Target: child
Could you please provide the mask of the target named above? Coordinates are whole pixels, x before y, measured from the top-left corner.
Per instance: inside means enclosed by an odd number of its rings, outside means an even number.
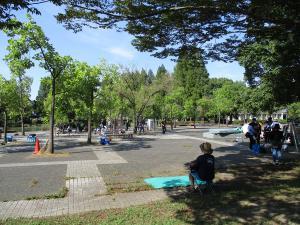
[[[205,181],[209,184],[212,183],[213,178],[214,180],[215,172],[214,167],[215,163],[215,159],[213,155],[212,156],[213,151],[211,147],[211,144],[207,142],[200,144],[200,147],[201,151],[205,154],[198,156],[196,160],[192,161],[189,165],[191,170],[189,176],[190,182],[193,189],[196,190],[195,182],[196,180]]]
[[[270,140],[272,147],[272,153],[273,161],[275,165],[279,165],[279,163],[281,159],[282,155],[281,151],[283,138],[283,133],[284,132],[280,131],[280,126],[279,124],[275,124],[270,134]]]

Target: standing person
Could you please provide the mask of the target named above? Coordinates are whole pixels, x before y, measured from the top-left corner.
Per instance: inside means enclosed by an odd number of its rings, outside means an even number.
[[[254,131],[255,139],[256,139],[256,143],[260,144],[258,143],[260,143],[261,127],[260,123],[259,123],[255,117],[251,120],[253,121],[249,124],[253,127]]]
[[[252,146],[255,144],[257,139],[256,140],[257,135],[256,122],[256,118],[254,117],[251,122],[251,123],[248,124],[248,130],[246,134],[246,138],[247,136],[250,140],[249,146],[250,150],[252,150]]]
[[[103,119],[102,123],[103,127],[106,127],[107,124],[106,119]]]
[[[206,142],[199,145],[200,149],[203,154],[197,157],[197,159],[189,163],[190,171],[189,175],[189,179],[191,184],[191,186],[194,190],[197,188],[196,184],[196,180],[203,181],[201,182],[205,181],[208,184],[212,184],[212,182],[215,176],[215,159],[213,155],[212,156],[213,150],[209,142]]]
[[[129,119],[126,123],[126,130],[127,132],[130,126]]]
[[[269,117],[267,121],[266,122],[264,129],[264,139],[265,143],[269,143],[270,141],[270,135],[272,128],[272,126],[273,122],[272,117]]]
[[[275,165],[279,165],[280,162],[282,157],[282,153],[281,151],[283,139],[283,133],[284,132],[280,131],[280,126],[279,124],[275,124],[270,134],[270,139],[272,147],[272,155],[273,161]]]
[[[166,132],[166,122],[164,121],[162,121],[162,126],[161,124],[162,128],[162,133],[165,134]]]

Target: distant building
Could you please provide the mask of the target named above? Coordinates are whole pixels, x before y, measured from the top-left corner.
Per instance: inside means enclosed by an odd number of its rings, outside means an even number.
[[[288,118],[288,110],[286,109],[282,109],[275,112],[274,112],[270,115],[267,113],[260,113],[255,116],[258,120],[266,120],[271,116],[273,120],[284,120]],[[238,120],[249,120],[253,118],[254,116],[250,114],[239,114],[238,116]]]

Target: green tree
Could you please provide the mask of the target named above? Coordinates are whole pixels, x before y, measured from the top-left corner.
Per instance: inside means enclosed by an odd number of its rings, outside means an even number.
[[[87,63],[77,62],[75,64],[75,68],[72,74],[68,75],[72,76],[65,80],[68,84],[66,86],[72,95],[71,98],[80,99],[85,105],[87,109],[88,113],[88,134],[87,143],[91,145],[92,131],[92,123],[93,113],[95,101],[95,96],[100,85],[100,80],[101,70],[99,66],[89,66]]]
[[[227,78],[223,78],[224,77],[220,78],[210,78],[208,82],[207,86],[205,86],[205,93],[204,95],[208,97],[210,97],[214,94],[212,93],[219,88],[221,88],[224,84],[229,83],[229,84],[233,83],[233,81]]]
[[[199,108],[200,113],[200,117],[203,118],[203,123],[205,122],[205,118],[208,114],[210,109],[211,109],[212,105],[213,104],[211,99],[207,97],[206,98],[205,96],[200,99],[199,99],[197,104]]]
[[[298,100],[300,95],[300,82],[296,74],[300,73],[300,68],[292,62],[288,62],[293,55],[285,55],[290,54],[288,44],[289,43],[266,40],[258,42],[253,42],[243,46],[240,50],[239,62],[245,67],[245,77],[250,85],[250,86],[255,87],[260,85],[269,86],[269,92],[273,95],[277,105],[281,105]],[[300,49],[297,53],[297,55],[300,51]]]
[[[168,72],[163,64],[162,65],[158,67],[156,74],[156,79],[160,80],[164,79],[168,76]]]
[[[79,31],[86,25],[104,28],[111,28],[116,26],[120,29],[128,32],[134,36],[133,44],[138,50],[151,52],[158,57],[179,56],[184,51],[188,51],[191,56],[200,50],[204,59],[212,59],[229,61],[235,60],[241,55],[239,48],[243,49],[253,45],[261,45],[263,49],[269,43],[275,43],[274,54],[261,54],[255,50],[252,54],[257,56],[254,62],[258,65],[271,55],[276,60],[267,67],[263,64],[262,72],[252,74],[249,83],[257,76],[262,77],[267,77],[274,86],[282,85],[282,89],[287,93],[287,98],[277,94],[275,100],[281,103],[299,99],[299,80],[297,76],[300,66],[299,62],[300,44],[299,2],[290,0],[284,1],[273,0],[263,1],[248,1],[238,0],[226,1],[222,0],[196,1],[189,0],[185,1],[172,0],[168,1],[156,1],[148,0],[140,2],[134,1],[97,1],[89,0],[85,1],[67,1],[65,13],[58,14],[58,20],[64,23],[67,28]],[[253,70],[246,65],[246,70]],[[273,71],[269,77],[269,69]],[[247,57],[246,52],[241,54]],[[278,71],[274,77],[274,71]],[[246,78],[250,77],[246,72]]]
[[[51,78],[49,77],[44,77],[42,78],[41,79],[39,89],[34,104],[34,112],[37,118],[38,117],[46,117],[47,113],[44,106],[45,99],[46,99],[51,90]]]
[[[153,83],[154,79],[155,79],[155,76],[152,70],[150,68],[147,75],[147,83],[149,84]]]
[[[123,116],[127,114],[128,109],[127,104],[123,97],[120,96],[119,93],[121,79],[119,69],[116,65],[109,65],[102,61],[101,66],[103,79],[102,80],[101,88],[99,91],[99,95],[97,99],[97,106],[98,110],[102,112],[102,116],[106,118],[108,117],[110,121],[113,121],[112,125],[114,130],[117,125],[117,118],[121,117],[121,124],[123,124]]]
[[[13,40],[11,39],[7,48],[8,53],[5,57],[5,61],[7,62],[14,79],[15,79],[17,87],[17,93],[16,97],[17,102],[16,107],[16,111],[18,111],[21,118],[22,135],[25,136],[24,123],[25,109],[30,103],[30,95],[32,80],[33,79],[25,75],[26,70],[31,68],[34,64],[31,62],[30,58],[27,54],[29,53],[29,47],[26,43],[26,39],[19,38],[21,39]]]
[[[300,102],[296,102],[294,103],[293,103],[289,105],[288,106],[288,115],[289,119],[296,120],[294,119],[299,119],[300,117]]]
[[[10,80],[6,80],[0,73],[0,113],[1,117],[3,114],[4,128],[4,143],[7,143],[7,122],[8,116],[11,111],[13,111],[15,102],[15,97],[17,93],[17,88],[14,82]]]
[[[8,36],[10,37],[9,42],[16,42],[20,39],[26,39],[26,44],[30,50],[34,51],[33,59],[34,59],[40,62],[40,66],[48,72],[49,72],[51,79],[51,102],[50,125],[50,134],[48,147],[47,151],[54,154],[54,128],[55,120],[54,122],[55,106],[55,98],[56,82],[57,80],[68,66],[69,66],[71,59],[70,57],[62,57],[55,51],[54,47],[50,44],[48,39],[45,35],[41,28],[28,16],[29,20],[28,22],[23,23],[21,27],[16,28],[7,32]]]
[[[213,94],[213,100],[212,98],[213,106],[210,112],[212,112],[216,115],[218,115],[219,124],[220,126],[220,121],[221,115],[233,117],[231,116],[236,115],[240,113],[241,107],[241,103],[245,100],[241,98],[241,94],[245,92],[247,87],[243,84],[239,82],[236,82],[231,84],[229,83],[224,84],[221,88],[217,89]]]
[[[120,83],[118,87],[119,92],[119,96],[125,100],[126,100],[129,106],[132,111],[133,118],[135,130],[136,133],[137,121],[142,119],[143,114],[147,107],[153,104],[153,100],[155,95],[164,89],[163,84],[164,83],[156,82],[150,85],[145,85],[145,80],[143,75],[138,71],[127,71],[121,75]]]
[[[165,104],[166,104],[164,108],[165,112],[164,114],[171,120],[171,128],[173,131],[173,127],[177,128],[176,127],[176,119],[181,118],[182,118],[183,114],[183,104],[184,100],[183,95],[183,89],[182,87],[178,87],[176,88],[172,88],[170,92],[165,96]]]
[[[196,54],[192,57],[186,55],[182,55],[179,59],[176,65],[174,72],[174,78],[175,86],[183,88],[183,95],[186,101],[184,106],[185,110],[186,117],[192,117],[194,120],[194,127],[195,125],[198,109],[198,100],[202,98],[205,93],[205,88],[208,82],[208,73],[206,69],[203,61],[199,54]]]

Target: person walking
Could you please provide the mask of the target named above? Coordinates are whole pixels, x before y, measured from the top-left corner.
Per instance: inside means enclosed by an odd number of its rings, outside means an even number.
[[[275,124],[270,134],[270,139],[272,147],[272,154],[273,162],[275,165],[279,165],[280,161],[281,163],[282,153],[281,151],[283,139],[283,133],[284,132],[280,131],[280,126],[279,124]]]

